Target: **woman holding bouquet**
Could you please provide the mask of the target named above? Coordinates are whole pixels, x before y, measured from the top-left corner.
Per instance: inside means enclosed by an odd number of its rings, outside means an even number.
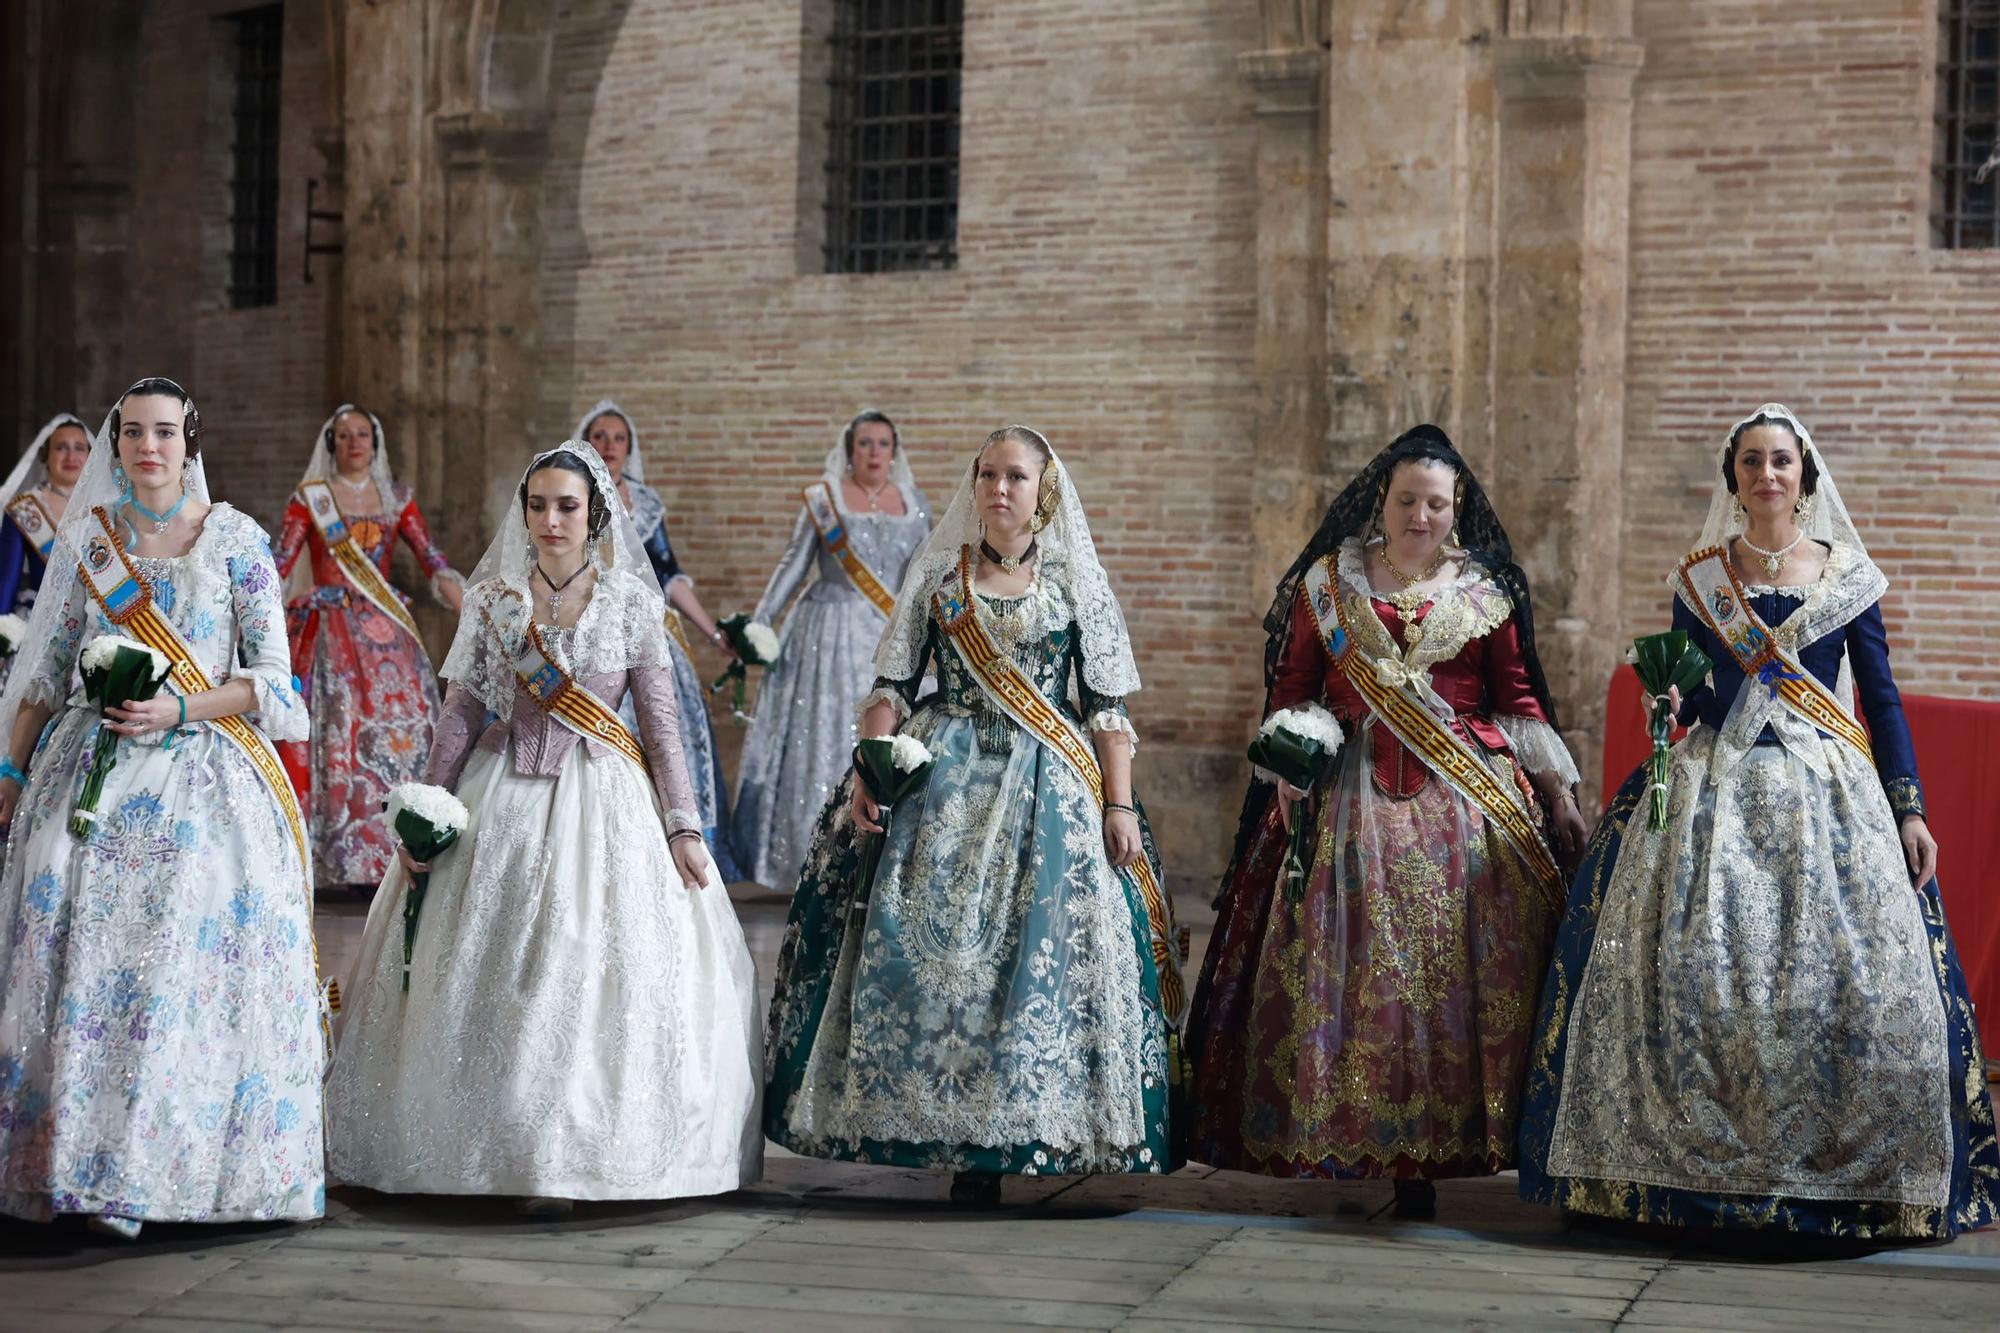
[[[895,425],[885,414],[869,409],[852,418],[827,458],[822,479],[808,487],[790,542],[750,619],[773,626],[810,576],[813,580],[786,623],[778,653],[758,693],[757,711],[745,741],[735,815],[736,840],[748,879],[789,890],[795,883],[819,812],[848,767],[856,737],[855,704],[871,687],[874,653],[912,556],[930,529],[930,512],[902,454]]]
[[[706,704],[706,692],[690,658],[681,622],[682,616],[722,652],[734,656],[734,648],[696,595],[692,577],[684,572],[668,540],[664,503],[658,491],[646,483],[638,434],[628,414],[608,398],[597,403],[581,418],[576,438],[595,448],[616,480],[618,497],[628,512],[653,573],[668,602],[667,624],[670,631],[673,680],[684,731],[686,762],[698,804],[703,833],[726,883],[745,879],[738,863],[729,826],[726,784],[720,760],[720,748]],[[637,723],[629,700],[620,711],[629,728]]]
[[[1528,587],[1483,490],[1442,430],[1425,424],[1396,439],[1347,485],[1283,580],[1266,618],[1266,714],[1323,704],[1346,737],[1330,770],[1311,791],[1260,776],[1251,786],[1191,1018],[1191,1156],[1217,1166],[1289,1177],[1391,1177],[1399,1217],[1434,1216],[1434,1179],[1495,1173],[1511,1166],[1520,1075],[1527,1058],[1533,1006],[1562,899],[1558,858],[1580,849],[1585,829],[1570,790],[1578,775],[1562,739],[1536,650]],[[1295,822],[1308,821],[1300,874],[1286,867]]]
[[[344,403],[315,436],[311,460],[287,508],[275,555],[281,576],[292,577],[303,552],[312,555],[287,606],[293,673],[301,681],[315,723],[310,741],[279,747],[309,818],[317,883],[373,891],[394,851],[379,816],[390,788],[415,778],[427,752],[438,703],[435,675],[407,600],[386,578],[398,536],[411,547],[429,577],[432,595],[456,612],[462,600],[464,581],[433,541],[410,488],[393,480],[380,421],[373,413]]]
[[[225,503],[211,504],[200,458],[200,418],[189,396],[169,379],[145,379],[119,399],[79,479],[0,713],[11,727],[11,750],[0,770],[0,819],[13,821],[0,892],[0,1212],[31,1219],[81,1213],[99,1228],[130,1236],[146,1221],[296,1220],[320,1216],[323,1204],[321,1077],[326,1053],[311,926],[311,881],[304,821],[270,740],[304,739],[307,712],[292,683],[277,575],[261,528]],[[172,660],[172,677],[150,697],[94,702],[78,682],[78,663],[111,656],[161,659],[142,673],[149,682]]]
[[[870,850],[887,813],[852,775],[837,788],[821,815],[792,906],[779,962],[766,1071],[766,1133],[801,1155],[955,1170],[954,1199],[997,1202],[1001,1175],[1170,1171],[1178,1162],[1167,1097],[1181,997],[1173,927],[1149,835],[1130,782],[1136,738],[1123,701],[1139,684],[1122,613],[1105,577],[1071,478],[1040,433],[1015,425],[993,433],[978,453],[942,522],[915,557],[876,659],[877,687],[861,704],[861,734],[874,739],[900,730],[928,749],[928,774],[897,802],[878,856]],[[940,690],[916,703],[926,669],[936,671]],[[880,861],[870,884],[862,867]]]
[[[572,1199],[661,1198],[722,1193],[757,1179],[762,1165],[757,1103],[761,1039],[751,958],[704,842],[686,766],[662,600],[606,466],[590,446],[569,442],[534,458],[519,488],[520,520],[506,523],[476,570],[459,631],[443,669],[448,685],[427,781],[454,790],[471,817],[460,839],[428,866],[400,857],[371,909],[329,1089],[330,1167],[341,1180],[388,1192],[517,1195],[530,1211],[563,1211]],[[412,873],[428,875],[405,964],[405,918]],[[640,724],[636,735],[620,722],[613,703],[630,691]]]
[[[59,413],[45,423],[0,489],[0,507],[6,515],[0,523],[0,612],[26,613],[32,607],[66,507],[89,456],[90,438],[83,421],[68,413]]]
[[[1673,621],[1713,663],[1709,684],[1673,700],[1690,731],[1669,755],[1664,818],[1652,826],[1643,765],[1612,801],[1573,885],[1544,993],[1520,1136],[1522,1195],[1589,1215],[1686,1227],[1762,1228],[1866,1239],[1940,1239],[1994,1220],[2000,1152],[1967,990],[1942,914],[1916,762],[1890,667],[1880,605],[1888,581],[1869,558],[1821,452],[1789,409],[1770,403],[1734,427],[1719,450],[1713,502],[1698,544],[1672,575]]]

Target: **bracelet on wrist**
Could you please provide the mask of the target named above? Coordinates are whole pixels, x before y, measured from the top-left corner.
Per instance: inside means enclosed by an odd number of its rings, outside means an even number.
[[[1117,811],[1131,814],[1136,818],[1137,812],[1135,808],[1128,804],[1106,801],[1103,807],[1105,813]]]
[[[27,782],[27,774],[12,760],[11,755],[0,759],[0,780],[6,780],[11,779],[24,789]]]
[[[691,829],[683,829],[672,832],[667,835],[667,840],[670,844],[674,841],[689,838],[701,839],[703,835],[699,830]]]

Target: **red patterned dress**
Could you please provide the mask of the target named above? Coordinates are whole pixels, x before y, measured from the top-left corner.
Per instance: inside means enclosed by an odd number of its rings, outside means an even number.
[[[440,701],[435,673],[425,647],[350,585],[303,501],[296,493],[288,506],[276,552],[279,574],[288,578],[302,551],[311,549],[312,588],[287,604],[287,624],[294,672],[310,705],[312,740],[278,746],[299,795],[312,833],[315,877],[318,886],[379,884],[394,851],[381,814],[391,787],[421,778]],[[389,485],[389,514],[343,514],[355,542],[387,577],[398,535],[409,544],[435,586],[451,573],[449,562],[430,534],[408,486]]]
[[[1303,588],[1272,686],[1271,710],[1320,701],[1338,717],[1346,738],[1332,775],[1293,814],[1312,823],[1306,880],[1289,889],[1280,868],[1289,842],[1272,798],[1229,873],[1188,1032],[1196,1063],[1188,1156],[1217,1166],[1291,1177],[1444,1177],[1493,1173],[1510,1165],[1535,1006],[1562,902],[1563,885],[1534,871],[1481,810],[1372,717],[1368,703],[1331,659]],[[1536,821],[1541,813],[1523,767],[1574,772],[1534,690],[1508,593],[1477,566],[1408,614],[1368,588],[1357,545],[1349,543],[1332,578],[1367,669],[1401,680],[1418,679],[1453,716],[1449,726]]]

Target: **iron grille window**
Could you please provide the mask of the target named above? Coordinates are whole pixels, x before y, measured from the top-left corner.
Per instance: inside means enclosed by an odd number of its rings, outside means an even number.
[[[838,0],[834,14],[828,146],[825,261],[828,273],[863,273],[955,267],[964,0]]]
[[[1933,174],[1932,244],[1944,249],[2000,247],[2000,210],[1996,210],[1996,193],[2000,193],[2000,162],[1996,162],[1996,127],[2000,127],[2000,0],[1939,0],[1938,94]]]
[[[233,308],[273,305],[277,300],[280,92],[283,22],[283,4],[271,4],[229,16],[235,39],[235,96],[233,116],[229,298]]]

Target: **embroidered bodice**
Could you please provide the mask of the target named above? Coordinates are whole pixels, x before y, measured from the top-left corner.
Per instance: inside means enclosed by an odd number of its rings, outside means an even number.
[[[212,505],[194,545],[182,556],[167,558],[134,557],[132,564],[150,589],[154,606],[182,637],[213,685],[246,676],[255,687],[256,703],[251,719],[271,740],[302,741],[308,738],[307,710],[293,679],[278,577],[263,529],[225,502]],[[73,586],[41,673],[27,685],[22,703],[57,707],[84,699],[77,667],[83,646],[101,635],[131,636],[108,619],[78,579]]]
[[[753,621],[773,625],[810,575],[817,578],[805,595],[815,599],[866,599],[853,583],[841,563],[827,549],[806,509],[801,506],[789,541],[752,614]],[[931,514],[921,494],[912,489],[903,490],[906,514],[852,513],[839,506],[852,551],[893,595],[901,586],[910,561],[930,530]]]
[[[1925,809],[1912,740],[1893,675],[1879,597],[1858,605],[1879,579],[1863,553],[1835,544],[1819,580],[1808,586],[1779,588],[1768,585],[1745,585],[1750,607],[1812,677],[1830,692],[1837,692],[1843,659],[1851,665],[1855,699],[1870,734],[1870,750],[1896,816],[1921,815]],[[1673,603],[1673,628],[1687,632],[1713,663],[1709,683],[1684,698],[1679,720],[1687,726],[1698,722],[1720,732],[1748,681],[1740,664],[1680,596]],[[1759,744],[1779,744],[1775,731],[1767,725],[1756,739]]]
[[[1358,543],[1350,542],[1340,552],[1332,585],[1345,604],[1356,647],[1385,679],[1417,682],[1450,709],[1453,729],[1467,742],[1488,752],[1511,752],[1532,771],[1553,771],[1574,782],[1574,764],[1535,694],[1509,594],[1481,569],[1469,563],[1464,572],[1406,617],[1388,597],[1373,591]],[[1352,736],[1369,716],[1368,703],[1328,654],[1305,587],[1294,602],[1287,647],[1277,666],[1269,703],[1272,711],[1314,701],[1324,702]],[[1371,753],[1378,785],[1391,794],[1410,795],[1422,789],[1430,771],[1386,726],[1371,727]]]
[[[541,637],[551,659],[613,711],[629,690],[639,724],[639,735],[669,832],[703,827],[683,756],[682,729],[658,594],[643,587],[634,575],[614,571],[604,574],[575,627],[540,626]],[[452,673],[437,728],[426,782],[454,788],[473,749],[512,754],[514,770],[523,776],[556,776],[575,745],[582,742],[593,754],[616,754],[605,742],[583,737],[548,715],[521,684],[514,669],[524,630],[525,587],[495,578],[468,590],[462,635],[474,635],[462,656],[457,642],[445,671]]]
[[[342,515],[355,543],[387,578],[398,537],[407,542],[435,587],[438,579],[450,573],[450,562],[430,533],[410,487],[398,482],[391,485],[390,512],[378,514],[352,513],[343,506]],[[288,577],[301,554],[310,549],[313,589],[302,600],[344,605],[350,590],[338,562],[313,521],[304,501],[295,494],[288,504],[274,557],[281,578]],[[409,599],[398,590],[397,595],[407,604]]]

